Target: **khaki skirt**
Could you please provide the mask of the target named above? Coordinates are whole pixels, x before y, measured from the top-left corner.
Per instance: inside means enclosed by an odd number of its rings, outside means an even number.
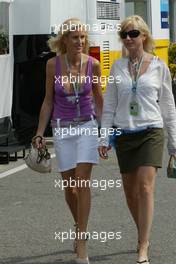
[[[143,131],[138,132],[119,136],[117,136],[116,141],[116,152],[121,173],[128,173],[134,171],[137,167],[142,166],[152,166],[157,168],[161,168],[162,166],[163,149],[164,143],[164,132],[162,128],[150,128]]]

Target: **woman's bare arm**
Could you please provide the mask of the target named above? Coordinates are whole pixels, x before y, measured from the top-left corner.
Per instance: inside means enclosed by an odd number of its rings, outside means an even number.
[[[95,80],[99,80],[97,81],[99,82],[93,81],[93,86],[92,84],[93,89],[92,89],[95,101],[96,109],[96,115],[98,120],[101,120],[102,111],[103,107],[103,97],[101,83],[101,72],[100,65],[99,61],[94,59],[93,64],[93,76],[96,77]]]
[[[55,64],[55,58],[51,58],[53,59],[49,59],[46,65],[46,91],[45,96],[40,112],[38,128],[36,134],[37,135],[43,136],[45,130],[49,120],[51,116],[51,114],[53,107],[54,86]]]

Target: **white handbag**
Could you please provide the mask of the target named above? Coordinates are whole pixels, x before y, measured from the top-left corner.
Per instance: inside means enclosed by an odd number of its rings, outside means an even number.
[[[33,170],[42,173],[47,173],[51,172],[51,157],[50,153],[49,153],[47,148],[45,147],[39,149],[35,148],[31,143],[31,148],[29,151],[29,152],[24,159],[27,166]]]
[[[176,158],[175,157],[171,155],[169,161],[167,169],[167,177],[170,178],[176,178]]]

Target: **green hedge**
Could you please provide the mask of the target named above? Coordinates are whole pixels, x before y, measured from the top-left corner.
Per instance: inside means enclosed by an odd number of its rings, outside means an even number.
[[[169,55],[168,53],[169,57],[169,68],[171,72],[172,80],[175,80],[176,76],[176,43],[170,43],[169,50]]]

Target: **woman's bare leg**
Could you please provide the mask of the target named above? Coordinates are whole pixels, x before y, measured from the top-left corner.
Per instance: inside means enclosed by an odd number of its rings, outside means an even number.
[[[124,190],[128,206],[129,209],[137,227],[138,232],[139,250],[138,260],[141,261],[148,259],[147,253],[148,253],[149,240],[151,229],[153,217],[154,203],[154,190],[156,174],[156,168],[149,166],[142,166],[133,172],[134,173],[122,174]]]
[[[71,187],[69,187],[69,183],[70,179],[75,180],[75,169],[72,169],[61,173],[62,177],[63,180],[67,180],[68,182],[68,187],[65,188],[65,199],[69,207],[75,222],[76,224],[77,222],[77,188]]]
[[[88,163],[79,163],[76,168],[76,172],[75,173],[78,184],[77,191],[78,200],[77,213],[77,220],[79,232],[79,237],[80,235],[85,233],[87,229],[88,219],[90,211],[91,201],[90,186],[89,188],[92,168],[92,164]],[[85,259],[87,256],[86,243],[85,238],[86,240],[85,234],[80,240],[78,236],[77,247],[77,256],[78,258]]]
[[[139,239],[140,243],[139,246],[139,250],[138,261],[142,261],[146,259],[148,259],[148,251],[149,241],[152,223],[153,219],[154,203],[154,192],[156,173],[156,168],[155,168],[151,166],[142,166],[138,168],[136,173],[139,191],[139,212],[138,216],[139,234]]]
[[[128,207],[138,230],[138,207],[139,195],[137,185],[136,179],[137,181],[136,173],[134,172],[132,173],[128,173],[122,174],[122,178],[124,190]]]

